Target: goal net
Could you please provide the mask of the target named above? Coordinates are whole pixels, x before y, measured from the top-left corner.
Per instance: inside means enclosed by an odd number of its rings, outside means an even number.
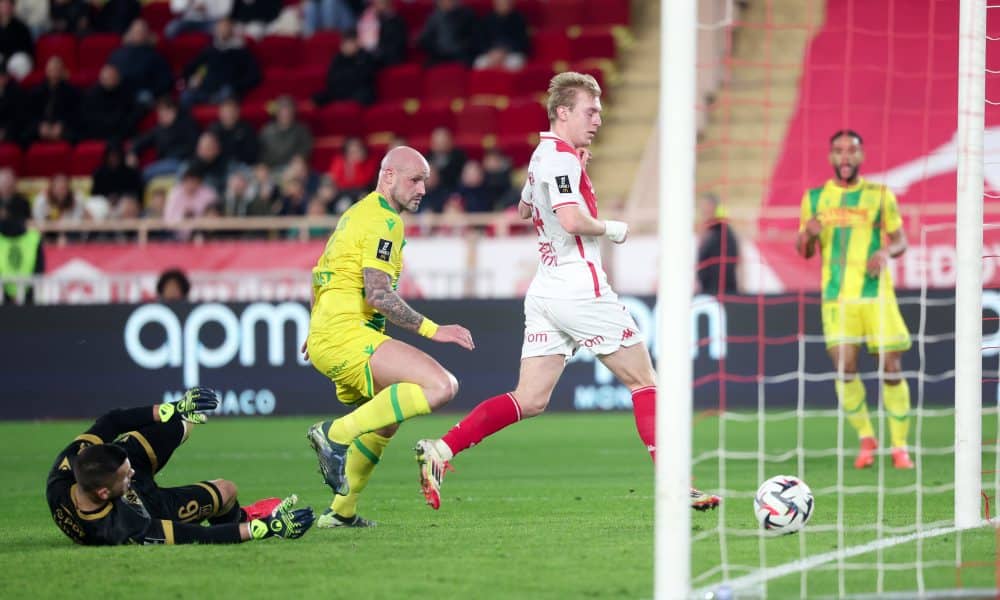
[[[694,297],[693,312],[720,311],[727,325],[722,342],[696,327],[693,337],[699,346],[722,346],[721,358],[708,373],[695,364],[690,471],[695,486],[723,496],[718,511],[690,516],[690,579],[685,583],[696,597],[955,597],[991,594],[1000,586],[996,500],[1000,482],[1000,156],[1000,3],[948,0],[834,0],[802,2],[763,0],[732,4],[724,19],[700,20],[699,30],[719,33],[728,45],[720,57],[698,55],[698,69],[725,70],[720,91],[701,105],[696,195],[713,192],[729,211],[718,213],[736,233],[742,258],[704,257],[699,269],[740,259],[739,288]],[[831,178],[830,136],[843,128],[863,136],[862,178],[887,185],[897,196],[909,249],[888,265],[912,346],[902,354],[901,376],[910,393],[909,430],[905,438],[913,469],[895,469],[891,440],[904,418],[894,401],[886,404],[887,363],[861,348],[857,368],[878,449],[869,468],[854,468],[860,437],[834,390],[844,366],[831,360],[823,331],[819,257],[804,261],[794,251],[803,192]],[[775,475],[794,475],[809,484],[816,503],[807,527],[792,536],[763,533],[753,511],[757,486]],[[675,597],[664,576],[658,560],[657,596]],[[970,266],[969,244],[980,236],[983,247]],[[970,228],[970,191],[981,206]],[[975,336],[955,326],[963,321],[974,325]],[[665,518],[658,482],[658,522]],[[975,294],[967,293],[970,272],[975,278]]]

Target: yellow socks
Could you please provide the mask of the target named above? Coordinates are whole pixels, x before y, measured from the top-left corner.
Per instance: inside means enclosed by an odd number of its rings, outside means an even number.
[[[345,468],[350,491],[346,496],[335,495],[331,508],[340,517],[350,518],[356,515],[359,495],[366,486],[374,469],[390,439],[369,431],[354,440],[348,450]]]
[[[865,388],[858,377],[847,381],[835,380],[835,387],[838,399],[846,414],[847,419],[857,432],[859,438],[874,437],[874,431],[869,417],[865,400]]]
[[[883,397],[887,414],[892,448],[906,447],[910,421],[909,411],[911,404],[908,382],[904,379],[895,384],[883,383]]]
[[[398,424],[409,418],[430,413],[431,409],[423,391],[418,385],[411,383],[398,383],[383,389],[370,400],[350,413],[334,421],[329,430],[328,437],[333,442],[347,446],[356,438],[365,433],[377,430],[392,424]]]

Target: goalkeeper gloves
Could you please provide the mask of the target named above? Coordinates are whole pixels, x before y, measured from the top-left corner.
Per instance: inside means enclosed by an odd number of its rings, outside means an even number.
[[[249,522],[250,537],[255,540],[264,539],[275,536],[287,539],[296,539],[305,534],[315,521],[315,515],[311,507],[293,510],[293,506],[297,503],[298,499],[296,495],[292,494],[281,502],[269,516],[254,520]]]
[[[158,410],[161,422],[166,422],[175,415],[179,415],[185,421],[197,424],[205,423],[207,419],[205,412],[214,411],[219,405],[219,397],[213,390],[203,387],[196,387],[186,391],[182,399],[176,402],[160,404]]]
[[[605,223],[606,230],[604,235],[613,242],[619,244],[624,242],[628,234],[628,224],[621,221],[607,220]]]

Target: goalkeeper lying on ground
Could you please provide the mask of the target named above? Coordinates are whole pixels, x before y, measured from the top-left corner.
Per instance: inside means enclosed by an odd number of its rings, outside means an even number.
[[[48,475],[46,497],[55,522],[63,532],[75,542],[86,545],[218,543],[235,543],[271,537],[299,538],[310,528],[314,520],[312,508],[292,509],[297,499],[294,495],[282,500],[272,498],[241,508],[236,498],[237,487],[231,481],[219,479],[174,488],[160,488],[153,476],[166,465],[175,449],[186,440],[193,423],[205,423],[205,413],[218,407],[218,396],[207,388],[192,388],[178,402],[128,409],[116,409],[104,415],[60,453]],[[199,523],[208,520],[207,528]]]

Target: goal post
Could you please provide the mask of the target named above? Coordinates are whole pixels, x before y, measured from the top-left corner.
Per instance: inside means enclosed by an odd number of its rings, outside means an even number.
[[[957,528],[975,527],[983,523],[980,515],[982,458],[982,271],[983,249],[984,147],[985,110],[986,0],[960,0],[957,147],[956,245],[955,398],[955,457],[954,521]]]

